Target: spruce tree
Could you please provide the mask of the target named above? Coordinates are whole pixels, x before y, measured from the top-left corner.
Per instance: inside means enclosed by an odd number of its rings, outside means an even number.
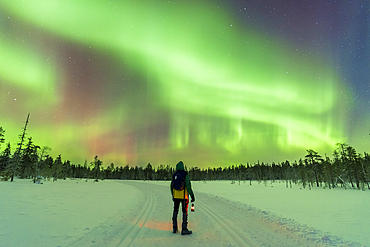
[[[323,172],[324,182],[329,188],[330,190],[333,186],[334,189],[335,185],[333,179],[333,166],[329,157],[328,156],[327,158],[325,154],[325,159],[323,162]]]
[[[1,147],[1,143],[4,143],[5,141],[4,136],[5,130],[3,130],[3,129],[0,125],[0,149]]]
[[[12,161],[7,165],[7,172],[10,172],[11,182],[13,182],[19,165],[19,163],[21,160],[21,153],[24,140],[26,133],[28,123],[30,114],[28,114],[25,125],[22,132],[23,133],[19,135],[20,141],[18,144],[18,148],[14,154],[13,157]]]
[[[69,160],[67,160],[63,162],[62,167],[61,178],[62,176],[63,180],[66,180],[67,177],[72,178],[74,178],[72,174],[71,175],[72,168],[71,164]]]
[[[61,155],[59,155],[55,160],[52,167],[52,171],[53,181],[57,181],[58,178],[60,178],[63,168],[63,164],[61,159]]]
[[[5,177],[9,177],[5,174],[5,170],[10,161],[11,155],[11,147],[10,142],[9,142],[4,150],[1,154],[0,159],[0,176],[1,174]]]
[[[3,153],[0,157],[0,176],[5,168],[5,159],[3,157]],[[0,151],[1,149],[1,144],[5,142],[4,136],[5,130],[3,130],[3,129],[0,125]]]
[[[41,172],[42,176],[44,176],[49,181],[53,175],[53,169],[52,171],[54,161],[53,158],[47,155],[45,159],[46,160],[41,161],[42,165]]]
[[[19,163],[18,170],[19,168],[19,175],[21,179],[29,178],[32,175],[33,167],[35,163],[34,150],[35,152],[35,145],[33,144],[32,137],[30,137],[29,136],[28,141],[21,153],[21,157],[22,157]]]
[[[35,146],[35,153],[37,156],[37,160],[35,166],[35,174],[34,183],[39,180],[39,174],[44,168],[43,158],[47,156],[47,152],[51,150],[51,148],[47,146],[44,146],[41,150],[41,154],[39,158],[37,154],[37,149],[41,149],[40,148],[39,146]]]
[[[93,163],[92,161],[91,163],[93,176],[95,182],[98,182],[98,180],[100,176],[100,170],[103,164],[98,158],[98,156],[96,156],[95,155]]]
[[[306,168],[303,161],[302,160],[302,159],[299,160],[298,169],[298,175],[301,180],[301,182],[304,189],[307,185],[308,180],[307,177],[307,173]]]
[[[149,163],[148,163],[145,169],[145,180],[153,180],[153,168],[151,164]]]
[[[347,176],[350,176],[348,172],[348,168],[347,165],[348,161],[347,159],[346,148],[348,145],[344,143],[338,143],[336,144],[337,148],[334,152],[334,157],[338,158],[337,159],[336,166],[335,168],[337,172],[337,176],[336,179],[340,181],[340,182],[345,188],[349,187],[347,184],[346,179],[347,181]]]
[[[319,187],[320,177],[320,176],[322,173],[322,165],[320,162],[324,161],[322,160],[320,155],[317,154],[319,153],[311,149],[309,149],[307,150],[308,154],[304,157],[308,158],[308,164],[309,164],[315,178],[315,180],[317,187]]]
[[[87,182],[90,174],[90,168],[89,170],[87,159],[85,159],[83,169],[84,171],[82,176],[85,178],[86,178],[86,182]]]
[[[347,161],[347,168],[349,175],[350,180],[352,187],[353,188],[354,188],[353,181],[353,179],[356,184],[357,189],[360,189],[359,173],[360,169],[359,165],[360,165],[359,161],[358,160],[358,156],[356,151],[353,147],[349,146],[346,147]]]
[[[364,158],[362,159],[361,160],[361,165],[364,178],[364,184],[367,184],[369,191],[370,189],[369,181],[370,165],[370,158],[369,154],[365,152],[364,154]]]

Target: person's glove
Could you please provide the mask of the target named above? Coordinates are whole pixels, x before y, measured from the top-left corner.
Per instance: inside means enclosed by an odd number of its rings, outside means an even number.
[[[195,197],[194,194],[191,198],[191,203],[195,202]]]

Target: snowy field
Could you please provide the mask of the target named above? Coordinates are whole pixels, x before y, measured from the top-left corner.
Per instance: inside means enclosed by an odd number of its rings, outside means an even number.
[[[333,190],[318,188],[312,190],[304,189],[293,185],[293,189],[285,188],[285,183],[262,183],[252,182],[252,186],[244,182],[232,184],[228,181],[206,182],[191,182],[196,197],[195,212],[189,212],[189,229],[194,231],[192,235],[184,236],[172,233],[171,219],[172,215],[172,204],[168,182],[118,181],[105,180],[94,183],[90,180],[59,180],[55,182],[46,181],[42,184],[34,184],[28,180],[15,180],[14,183],[0,181],[0,246],[168,246],[370,246],[370,216],[369,212],[370,192],[366,191],[337,189]]]

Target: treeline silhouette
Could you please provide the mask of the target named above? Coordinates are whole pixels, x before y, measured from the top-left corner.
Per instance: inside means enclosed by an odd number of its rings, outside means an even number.
[[[342,143],[338,143],[336,148],[333,152],[333,158],[323,157],[311,149],[307,149],[307,155],[299,160],[292,163],[288,161],[277,163],[270,163],[242,164],[225,167],[203,169],[196,167],[186,168],[192,181],[231,180],[233,184],[237,181],[249,181],[250,185],[252,181],[265,182],[284,181],[287,187],[292,187],[292,184],[299,184],[305,188],[320,187],[332,189],[338,187],[362,189],[370,189],[369,181],[370,167],[370,157],[369,153],[359,154],[352,146]],[[47,154],[51,150],[48,146],[40,147],[33,143],[32,137],[26,138],[26,133],[29,116],[28,116],[23,130],[19,137],[19,141],[13,152],[9,141],[5,148],[0,154],[0,180],[11,181],[16,177],[23,179],[31,179],[39,184],[43,179],[56,181],[58,179],[93,179],[97,181],[104,179],[149,180],[171,180],[174,169],[171,165],[160,165],[155,169],[149,162],[146,167],[130,166],[118,167],[112,163],[104,168],[102,161],[96,155],[90,163],[86,159],[83,165],[76,165],[67,160],[63,161],[61,155],[55,158]],[[0,145],[5,142],[4,136],[5,130],[0,126]]]

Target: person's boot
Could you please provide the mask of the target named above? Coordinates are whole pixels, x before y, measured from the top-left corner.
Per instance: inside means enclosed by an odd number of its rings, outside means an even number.
[[[177,222],[177,218],[178,212],[173,212],[173,218],[172,216],[173,226],[173,233],[177,233],[178,229]]]
[[[192,231],[188,230],[187,227],[187,214],[185,213],[183,213],[183,217],[182,228],[181,235],[187,235],[192,234]]]

